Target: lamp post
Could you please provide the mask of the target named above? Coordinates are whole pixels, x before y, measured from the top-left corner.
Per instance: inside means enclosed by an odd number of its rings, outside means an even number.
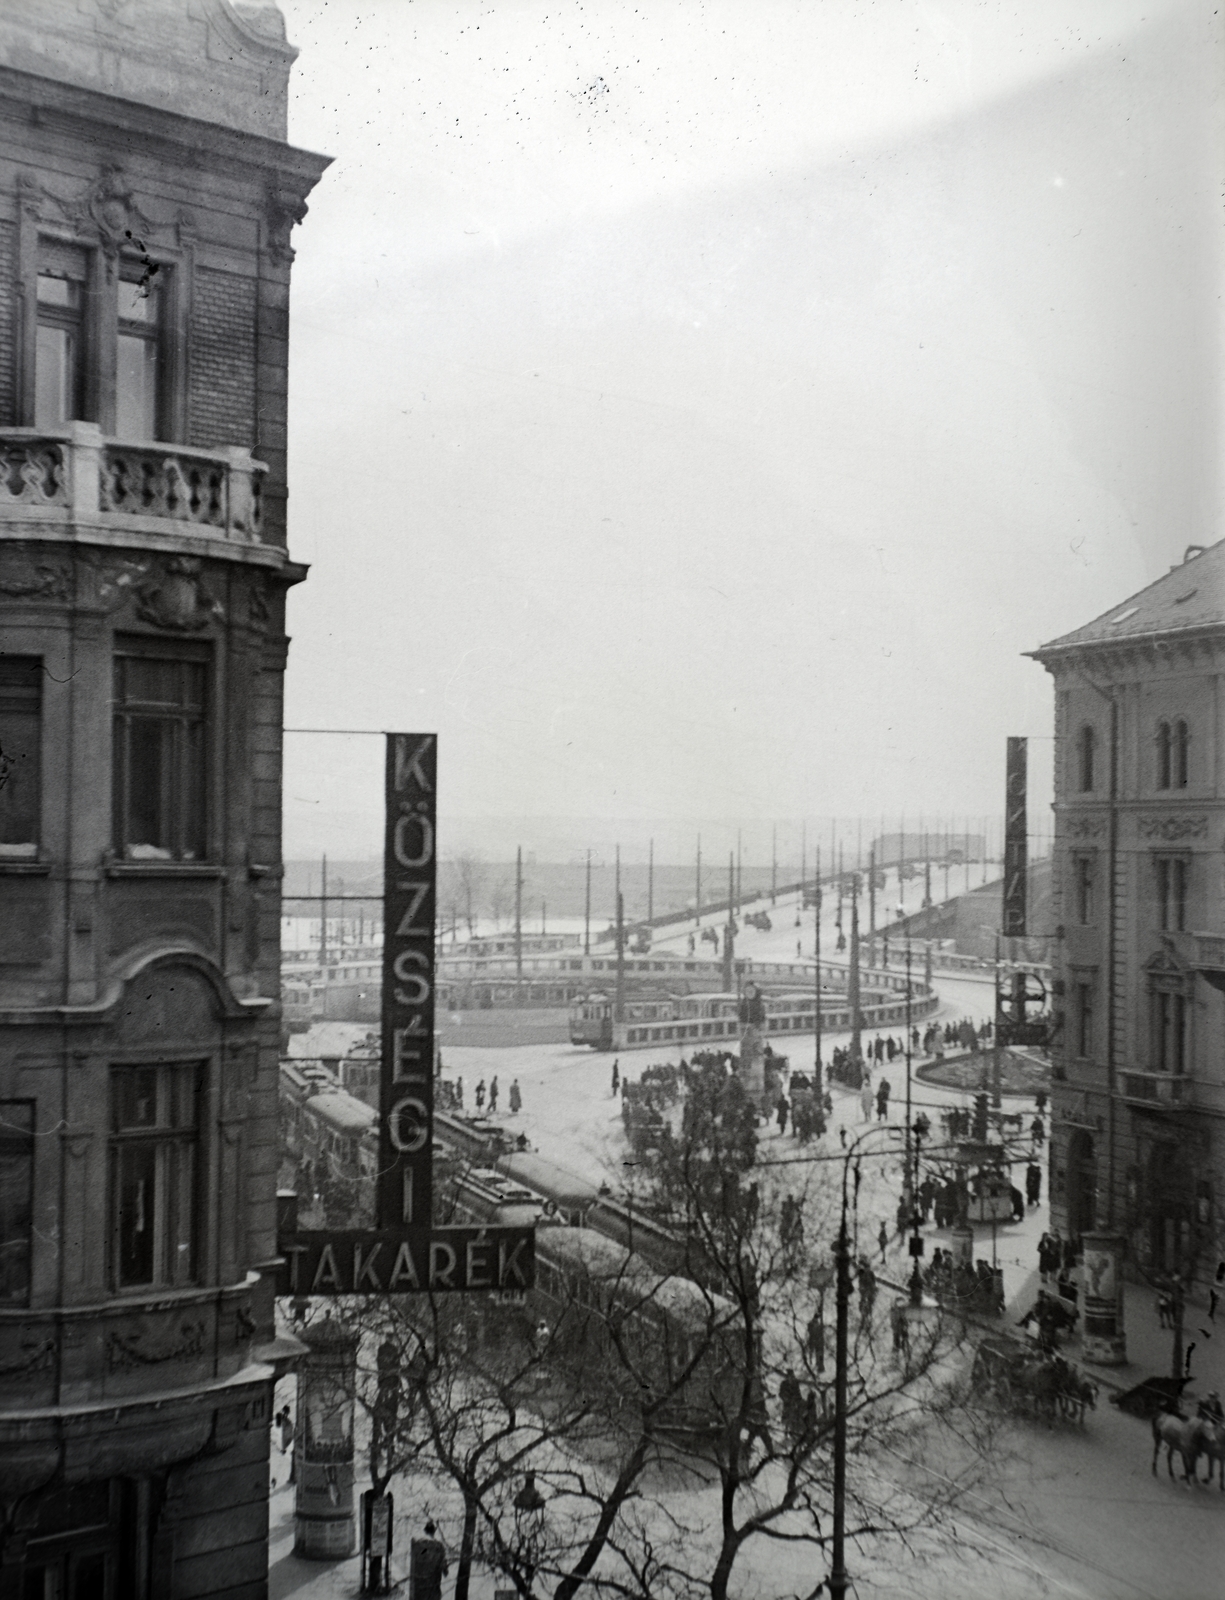
[[[908,937],[906,944],[905,957],[906,989],[905,994],[905,1051],[906,1141],[904,1195],[907,1209],[913,1213],[914,1203],[914,1175],[912,1163],[911,1092],[912,1045],[911,1038],[912,1012],[911,986],[912,958],[911,944]]]
[[[815,1092],[818,1097],[822,1094],[822,1024],[821,1001],[821,917],[822,895],[820,873],[820,854],[818,846],[817,868],[814,901],[815,963],[814,996],[815,1050],[814,1073]]]
[[[834,1467],[833,1476],[833,1539],[832,1564],[827,1586],[832,1600],[845,1600],[848,1584],[845,1562],[845,1520],[848,1390],[849,1303],[851,1295],[847,1181],[851,1162],[863,1142],[877,1133],[896,1134],[898,1129],[871,1127],[851,1141],[843,1160],[840,1219],[835,1249],[836,1291]]]

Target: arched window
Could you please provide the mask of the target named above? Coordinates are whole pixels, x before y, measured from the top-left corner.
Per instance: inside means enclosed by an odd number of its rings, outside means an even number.
[[[1172,775],[1172,786],[1178,788],[1186,788],[1188,784],[1189,754],[1190,735],[1188,725],[1184,719],[1176,721],[1173,728]]]
[[[1090,792],[1094,789],[1096,736],[1094,728],[1090,725],[1085,725],[1080,729],[1077,746],[1078,756],[1078,787],[1081,792]]]
[[[1157,788],[1161,790],[1169,789],[1171,785],[1172,763],[1172,731],[1169,722],[1164,720],[1158,723],[1156,744],[1157,764]]]

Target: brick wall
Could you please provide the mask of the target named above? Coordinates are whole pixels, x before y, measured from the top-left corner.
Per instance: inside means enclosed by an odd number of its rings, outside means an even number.
[[[251,449],[255,443],[256,335],[255,325],[256,287],[253,279],[200,267],[194,282],[191,370],[189,398],[189,442],[208,449],[238,444]]]

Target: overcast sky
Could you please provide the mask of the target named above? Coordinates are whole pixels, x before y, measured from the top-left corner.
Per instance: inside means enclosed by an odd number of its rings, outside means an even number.
[[[291,542],[312,573],[291,596],[288,725],[438,730],[444,814],[649,819],[982,815],[1000,810],[1005,735],[1030,734],[1036,805],[1048,799],[1051,703],[1045,672],[1019,654],[1100,614],[1220,531],[1221,28],[1216,6],[1193,0],[881,0],[281,0],[299,58],[292,80],[290,139],[335,156],[295,237],[291,371]],[[287,740],[286,853],[379,849],[377,741]]]

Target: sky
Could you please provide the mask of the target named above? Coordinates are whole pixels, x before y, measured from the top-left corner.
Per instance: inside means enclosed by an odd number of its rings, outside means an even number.
[[[1182,558],[1186,545],[1220,538],[1221,25],[1217,6],[1194,0],[881,0],[281,0],[298,59],[291,82],[290,140],[334,157],[295,236],[290,387],[290,549],[312,572],[290,596],[288,726],[438,731],[443,852],[485,818],[551,817],[636,839],[658,826],[798,830],[801,817],[981,817],[1001,810],[1005,736],[1029,735],[1034,826],[1048,827],[1052,708],[1046,673],[1021,654],[1109,609]],[[377,739],[288,736],[285,853],[378,853],[381,755]]]

